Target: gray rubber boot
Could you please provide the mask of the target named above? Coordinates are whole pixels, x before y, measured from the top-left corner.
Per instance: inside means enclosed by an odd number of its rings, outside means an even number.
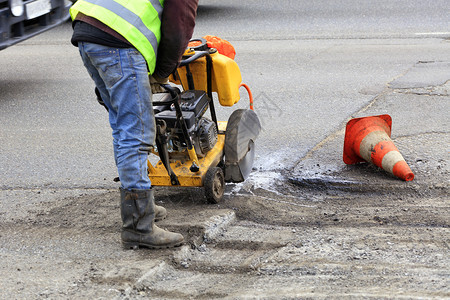
[[[165,208],[161,206],[155,204],[155,222],[156,222],[160,221],[166,218],[167,214],[167,212]]]
[[[131,249],[142,247],[158,249],[161,248],[168,248],[178,246],[182,244],[184,239],[181,234],[169,232],[158,227],[154,224],[155,218],[155,207],[153,194],[153,190],[135,190],[129,191],[121,189],[121,215],[123,223],[121,238],[124,248]]]

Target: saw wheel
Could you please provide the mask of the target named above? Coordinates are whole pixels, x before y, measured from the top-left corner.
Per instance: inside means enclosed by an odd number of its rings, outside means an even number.
[[[249,109],[238,109],[232,113],[228,121],[225,136],[225,144],[224,148],[225,162],[225,182],[235,182],[233,183],[243,182],[249,175],[252,170],[253,162],[255,154],[255,145],[254,143],[261,130],[261,125],[258,117],[254,111]]]

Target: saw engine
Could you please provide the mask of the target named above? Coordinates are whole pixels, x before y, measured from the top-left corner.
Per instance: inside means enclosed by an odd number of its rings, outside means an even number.
[[[188,134],[194,147],[197,156],[204,157],[216,144],[218,137],[218,131],[215,123],[209,119],[203,116],[208,108],[209,99],[206,93],[200,90],[189,90],[181,93],[179,99],[179,103],[182,113],[182,117],[185,122]],[[168,153],[183,152],[188,148],[184,138],[179,116],[177,114],[174,105],[160,105],[170,99],[170,95],[168,94],[159,101],[154,101],[154,108],[155,118],[158,130],[165,138],[164,142],[167,146]]]

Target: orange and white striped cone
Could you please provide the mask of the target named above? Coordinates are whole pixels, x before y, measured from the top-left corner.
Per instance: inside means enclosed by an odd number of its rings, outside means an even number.
[[[414,175],[404,159],[390,138],[391,134],[392,118],[388,115],[375,116],[352,119],[347,123],[344,144],[344,152],[343,159],[346,164],[353,164],[364,161],[370,162],[390,173],[406,181],[413,181]]]

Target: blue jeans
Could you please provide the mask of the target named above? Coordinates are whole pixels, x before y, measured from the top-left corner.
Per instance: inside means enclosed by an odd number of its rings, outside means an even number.
[[[142,55],[134,48],[114,48],[81,41],[78,46],[84,64],[98,89],[105,104],[109,110],[109,120],[112,130],[115,161],[117,167],[122,188],[127,190],[136,189],[150,189],[151,184],[148,174],[147,160],[149,147],[155,143],[155,122],[152,104],[152,95],[146,62]]]

